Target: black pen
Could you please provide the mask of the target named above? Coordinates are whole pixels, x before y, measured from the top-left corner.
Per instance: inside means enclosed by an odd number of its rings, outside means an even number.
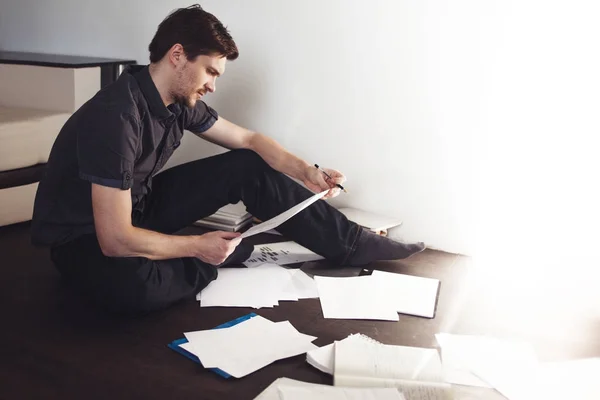
[[[333,181],[335,180],[321,168],[320,168],[318,164],[314,164],[315,167],[319,170],[326,176]],[[336,184],[336,186],[346,193],[348,193],[346,189],[341,185],[340,184]]]

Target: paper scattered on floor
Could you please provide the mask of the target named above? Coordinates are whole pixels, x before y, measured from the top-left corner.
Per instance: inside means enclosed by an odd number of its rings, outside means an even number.
[[[299,299],[318,298],[319,296],[315,280],[302,271],[297,269],[295,270],[287,270],[289,274],[291,274],[292,278],[288,285],[284,287],[284,293],[288,293],[292,294]]]
[[[378,387],[390,384],[399,384],[408,381],[442,382],[442,368],[440,359],[436,349],[402,346],[387,345],[379,343],[360,340],[335,342],[334,349],[334,386],[371,386]]]
[[[355,388],[335,387],[323,385],[309,387],[295,387],[283,386],[278,388],[280,400],[372,400],[405,400],[404,396],[395,388]]]
[[[373,275],[365,276],[338,278],[328,277],[315,277],[324,317],[342,319],[365,319],[399,321],[398,312],[417,316],[434,318],[437,296],[440,283],[439,280],[415,276],[378,271],[373,271]]]
[[[600,357],[594,358],[578,359],[565,361],[540,363],[540,367],[537,376],[537,398],[552,400],[574,399],[581,400],[595,400],[600,399]]]
[[[325,318],[341,319],[357,319],[380,320],[398,321],[399,319],[395,305],[381,289],[378,284],[377,280],[371,276],[346,277],[341,278],[315,276],[323,313]]]
[[[493,388],[510,400],[521,400],[534,399],[557,400],[572,399],[585,400],[600,399],[600,358],[595,358],[554,362],[539,363],[532,345],[524,341],[500,339],[494,337],[471,335],[460,335],[441,333],[435,336],[441,348],[444,381],[456,384]]]
[[[432,318],[434,317],[437,296],[440,284],[440,280],[429,278],[374,270],[372,275],[377,281],[377,286],[388,294],[390,301],[394,304],[396,311],[400,313],[425,317]]]
[[[331,344],[318,348],[307,353],[307,362],[314,367],[333,376],[334,370],[334,343]],[[353,334],[336,343],[345,342],[363,341],[372,342],[375,340],[362,334]]]
[[[300,245],[292,241],[286,241],[288,242],[271,243],[267,244],[255,245],[255,249],[249,258],[243,264],[248,267],[252,267],[267,263],[274,263],[280,265],[285,265],[294,263],[311,261],[324,259],[323,257]]]
[[[311,342],[317,338],[298,332],[288,321],[284,321],[275,323],[260,316],[256,316],[236,325],[227,328],[188,332],[184,333],[188,343],[185,349],[197,356],[205,368],[218,368],[232,376],[238,378],[245,376],[278,360],[298,355],[317,348]]]
[[[531,345],[525,342],[509,341],[486,336],[466,335],[458,335],[441,333],[436,335],[441,351],[445,380],[450,383],[483,387],[493,387],[491,383],[475,372],[476,367],[485,374],[495,376],[501,369],[517,369],[521,365],[535,369],[537,365],[537,359]],[[488,364],[497,365],[492,370]]]
[[[274,382],[255,398],[255,400],[345,400],[405,400],[404,396],[395,388],[344,388],[318,384],[309,383],[286,378],[278,378]]]
[[[263,264],[257,267],[249,268],[220,268],[218,277],[198,294],[196,299],[200,301],[201,307],[227,306],[232,307],[251,307],[255,308],[270,307],[278,305],[280,301],[296,301],[303,298],[319,297],[314,280],[298,269],[287,269],[275,264]]]

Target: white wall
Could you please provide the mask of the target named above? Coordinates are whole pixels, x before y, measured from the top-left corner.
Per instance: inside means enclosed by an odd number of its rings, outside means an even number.
[[[543,237],[558,228],[569,214],[562,201],[556,201],[555,180],[575,173],[582,179],[594,170],[590,135],[597,134],[597,94],[587,89],[598,88],[597,74],[583,75],[599,69],[592,15],[571,2],[568,9],[551,2],[458,0],[400,1],[346,1],[206,0],[201,4],[228,25],[240,49],[240,59],[228,65],[226,74],[217,82],[217,93],[207,99],[225,118],[271,135],[306,160],[339,169],[347,175],[350,194],[340,196],[334,204],[352,206],[404,219],[404,226],[391,234],[411,240],[423,240],[433,247],[472,254],[484,248],[489,254],[504,249],[506,236],[524,240]],[[132,58],[146,64],[148,44],[159,22],[174,8],[190,4],[182,1],[61,1],[5,0],[0,13],[0,45],[2,49]],[[176,154],[174,163],[216,151],[191,136]],[[576,210],[591,218],[595,208],[588,195]],[[581,151],[587,158],[575,156],[575,165],[555,162],[559,156]],[[579,187],[571,181],[567,190],[572,193]],[[569,139],[576,135],[580,141],[576,147]],[[530,189],[538,190],[534,196],[524,195]],[[581,228],[576,224],[564,225],[565,229]],[[589,94],[580,108],[581,94]],[[540,232],[537,221],[548,225]],[[566,70],[577,67],[571,75]]]

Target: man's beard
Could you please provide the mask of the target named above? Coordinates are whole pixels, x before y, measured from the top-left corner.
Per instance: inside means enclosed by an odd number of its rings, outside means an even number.
[[[180,94],[173,93],[172,96],[174,103],[177,104],[190,108],[194,107],[196,103],[196,98],[192,99],[193,96],[188,95],[188,96]]]

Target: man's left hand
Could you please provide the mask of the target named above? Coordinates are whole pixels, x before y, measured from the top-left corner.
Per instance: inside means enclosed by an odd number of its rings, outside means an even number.
[[[313,166],[309,166],[306,171],[303,182],[309,189],[316,193],[329,189],[329,190],[322,199],[327,199],[335,197],[340,193],[341,189],[335,185],[340,184],[346,181],[346,177],[339,171],[327,168],[322,168],[331,178],[327,177],[322,171]]]

